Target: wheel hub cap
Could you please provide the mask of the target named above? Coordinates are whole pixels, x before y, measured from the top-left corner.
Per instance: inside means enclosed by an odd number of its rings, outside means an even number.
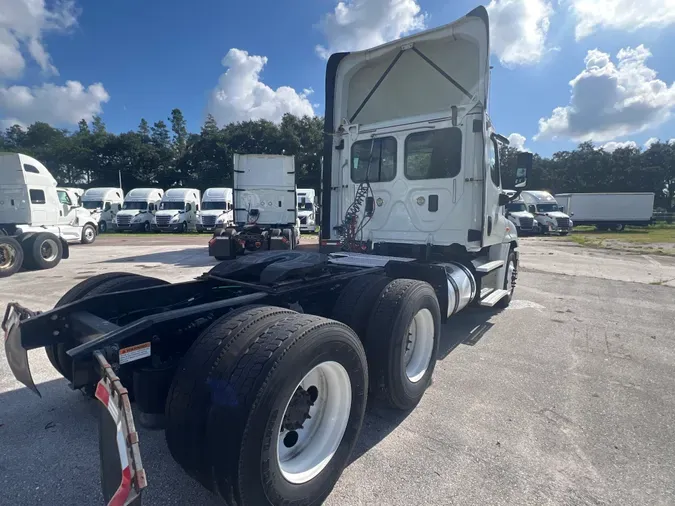
[[[435,327],[432,313],[425,308],[418,311],[413,318],[408,329],[407,340],[403,349],[404,353],[403,360],[406,375],[409,381],[413,383],[420,381],[425,374],[429,366],[433,352]]]

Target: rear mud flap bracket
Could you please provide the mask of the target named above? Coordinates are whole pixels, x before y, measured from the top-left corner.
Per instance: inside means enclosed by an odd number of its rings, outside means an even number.
[[[140,454],[138,435],[136,431],[127,389],[123,385],[101,352],[95,351],[94,355],[101,369],[101,379],[97,385],[95,396],[100,401],[99,432],[100,466],[102,492],[108,506],[141,506],[142,490],[148,485]]]

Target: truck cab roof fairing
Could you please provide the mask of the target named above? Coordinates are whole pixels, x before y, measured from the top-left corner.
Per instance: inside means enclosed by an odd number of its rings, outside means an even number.
[[[326,81],[323,193],[323,208],[330,209],[330,195],[334,134],[343,122],[366,124],[395,121],[396,119],[435,114],[446,111],[450,114],[453,107],[458,107],[456,116],[460,119],[478,104],[485,111],[487,107],[490,74],[489,21],[486,9],[480,6],[455,22],[382,45],[375,48],[357,52],[332,54],[327,64]],[[330,232],[330,219],[325,212],[322,217],[322,238],[327,239]]]
[[[371,124],[418,116],[450,111],[453,106],[459,107],[460,118],[477,103],[485,106],[488,98],[489,76],[489,32],[484,18],[471,14],[455,22],[371,49],[347,54],[337,64],[333,94],[333,133],[345,119],[350,123]]]

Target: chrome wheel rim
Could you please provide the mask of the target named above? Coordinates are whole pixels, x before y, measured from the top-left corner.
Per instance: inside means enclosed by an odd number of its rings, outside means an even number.
[[[15,248],[8,244],[0,245],[0,270],[5,270],[10,268],[14,263],[16,259],[17,253]]]
[[[434,344],[434,337],[435,327],[432,313],[429,309],[423,308],[418,311],[413,318],[408,329],[407,340],[403,348],[404,356],[405,373],[409,381],[413,383],[419,382],[423,377],[428,369],[433,354]]]
[[[315,366],[298,384],[286,406],[277,438],[277,463],[284,478],[289,482],[295,484],[303,484],[313,479],[328,465],[341,443],[350,416],[352,396],[351,381],[345,368],[337,362],[328,361]]]
[[[90,227],[86,227],[85,231],[84,232],[85,240],[89,241],[93,240],[93,239],[95,235],[94,230]]]

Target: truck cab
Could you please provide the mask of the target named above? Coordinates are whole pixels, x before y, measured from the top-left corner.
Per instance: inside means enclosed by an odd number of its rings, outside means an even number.
[[[150,232],[155,219],[155,215],[165,191],[158,188],[136,188],[128,192],[122,205],[122,209],[117,213],[113,220],[113,228],[117,231]]]
[[[545,191],[522,191],[521,196],[527,207],[528,211],[534,215],[542,234],[556,233],[563,236],[568,234],[572,228],[572,223],[569,216],[560,210],[560,206],[554,197],[549,193]]]
[[[27,232],[48,231],[68,242],[81,242],[87,244],[92,242],[96,239],[97,223],[90,213],[80,205],[80,197],[74,188],[58,188],[56,181],[44,165],[34,158],[19,153],[0,153],[0,229],[9,235],[16,235]]]
[[[517,230],[519,236],[534,234],[539,234],[539,225],[535,218],[535,216],[527,210],[527,207],[522,198],[515,190],[504,190],[505,194],[512,198],[511,202],[507,203],[505,207],[505,216],[513,223]]]
[[[89,211],[98,222],[99,232],[104,233],[112,227],[113,221],[117,213],[121,210],[124,199],[123,191],[118,188],[107,187],[105,188],[91,188],[85,191],[81,198],[82,206]]]
[[[316,231],[317,221],[317,213],[318,209],[316,191],[313,189],[297,189],[297,202],[299,226],[301,232],[313,233]]]
[[[200,209],[200,191],[196,189],[182,188],[174,188],[166,191],[163,196],[159,205],[159,209],[155,214],[155,219],[154,228],[159,231],[167,231],[180,232],[195,231],[198,220]]]
[[[203,195],[199,219],[197,223],[197,232],[202,232],[213,231],[217,228],[221,229],[226,228],[233,222],[233,192],[231,188],[208,188]]]

